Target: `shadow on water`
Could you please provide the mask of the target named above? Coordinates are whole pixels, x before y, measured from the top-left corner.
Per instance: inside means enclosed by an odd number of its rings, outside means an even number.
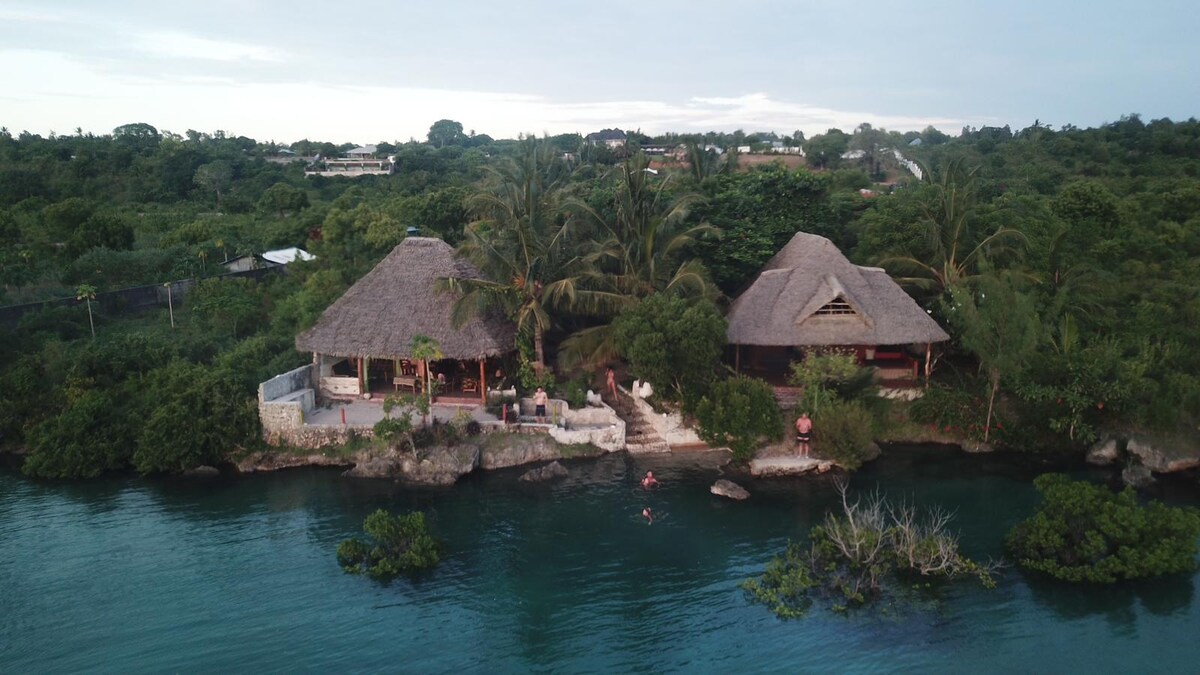
[[[1135,631],[1139,616],[1139,608],[1155,616],[1166,617],[1186,614],[1194,601],[1194,575],[1188,574],[1109,585],[1065,583],[1041,577],[1028,576],[1026,579],[1035,602],[1049,610],[1058,618],[1073,621],[1100,615],[1115,631]]]

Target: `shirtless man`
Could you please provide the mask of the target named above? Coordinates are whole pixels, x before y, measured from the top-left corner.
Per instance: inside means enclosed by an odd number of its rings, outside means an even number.
[[[658,486],[659,482],[653,475],[652,471],[647,471],[645,476],[641,482],[641,486],[645,489],[651,489]]]
[[[546,407],[548,403],[548,396],[542,387],[538,387],[533,398],[533,402],[535,406],[535,415],[537,423],[541,424],[545,423],[546,415]]]
[[[796,421],[795,425],[797,436],[797,449],[801,457],[805,457],[809,456],[809,446],[811,438],[813,423],[807,412],[804,412]]]
[[[651,510],[648,506],[643,509],[642,515],[646,518],[648,524],[653,524],[653,515]]]
[[[606,373],[606,387],[613,399],[615,401],[619,400],[615,379],[615,372],[613,368],[609,367]]]

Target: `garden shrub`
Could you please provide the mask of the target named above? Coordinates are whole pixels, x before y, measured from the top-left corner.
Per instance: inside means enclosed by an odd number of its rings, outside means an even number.
[[[910,419],[915,423],[929,426],[931,430],[951,433],[978,440],[982,440],[986,419],[986,405],[982,398],[964,390],[943,385],[935,385],[928,388],[921,397],[913,401],[909,409]],[[1003,429],[1003,424],[997,420],[995,424],[998,429]]]
[[[1196,569],[1197,541],[1200,536],[1200,510],[1188,507],[1167,507],[1157,500],[1139,506],[1135,491],[1128,487],[1120,493],[1083,481],[1073,481],[1061,474],[1045,474],[1034,480],[1044,502],[1035,515],[1015,526],[1006,537],[1007,548],[1022,569],[1047,574],[1062,581],[1102,583],[1192,571]]]
[[[699,424],[698,434],[705,442],[715,446],[728,446],[738,461],[748,460],[762,440],[777,441],[783,436],[783,421],[773,390],[768,384],[758,379],[746,377],[736,377],[714,383],[708,394],[701,398],[696,407],[696,417]]]
[[[873,442],[873,416],[861,402],[834,400],[821,409],[814,417],[814,449],[819,456],[833,460],[847,470],[856,470],[870,454]]]

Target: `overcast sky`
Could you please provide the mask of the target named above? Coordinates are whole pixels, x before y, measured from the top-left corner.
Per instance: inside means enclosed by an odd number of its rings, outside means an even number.
[[[1099,124],[1129,113],[1183,119],[1200,114],[1200,46],[1194,5],[1182,0],[1151,0],[1141,3],[1066,0],[1010,1],[1003,4],[958,0],[905,2],[642,0],[497,2],[464,0],[363,2],[355,0],[0,1],[0,124],[14,131],[107,133],[120,124],[144,121],[171,132],[223,130],[261,140],[359,142],[423,139],[431,123],[445,117],[497,138],[526,133],[588,132],[612,125],[652,133],[743,129],[817,133],[835,125],[848,131],[864,121],[898,131],[933,126],[954,134],[964,125]]]

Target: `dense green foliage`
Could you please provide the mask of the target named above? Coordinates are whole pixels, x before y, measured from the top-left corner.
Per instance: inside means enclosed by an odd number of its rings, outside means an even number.
[[[369,540],[354,538],[343,540],[337,548],[338,563],[348,573],[360,574],[364,573],[376,578],[390,578],[401,574],[432,568],[440,561],[439,544],[429,533],[424,513],[418,511],[399,515],[393,515],[380,508],[364,520],[363,529]]]
[[[762,575],[743,584],[751,597],[765,605],[781,618],[803,617],[817,600],[827,601],[833,609],[840,610],[861,606],[901,592],[909,581],[947,580],[974,575],[986,588],[995,586],[989,569],[959,553],[956,535],[946,530],[952,517],[937,509],[920,514],[913,505],[891,504],[877,493],[864,500],[849,501],[842,485],[842,511],[827,513],[823,524],[811,528],[808,546],[792,540],[784,552],[771,561]]]
[[[618,353],[629,365],[633,375],[654,385],[659,395],[669,400],[684,401],[690,407],[706,393],[716,374],[715,370],[724,348],[727,324],[712,304],[705,301],[690,303],[681,298],[660,294],[651,296],[618,317],[613,324]]]
[[[1157,501],[1140,504],[1132,487],[1116,493],[1104,487],[1081,481],[1072,481],[1062,474],[1044,474],[1034,481],[1044,500],[1037,514],[1013,527],[1007,538],[1007,547],[1021,568],[1071,582],[1110,583],[1125,580],[1191,571],[1195,570],[1200,534],[1200,511],[1193,508],[1168,507]]]
[[[750,458],[761,442],[779,440],[783,434],[783,421],[772,387],[761,380],[747,377],[735,377],[713,383],[708,393],[701,397],[695,408],[699,437],[714,447],[729,447],[736,459],[744,461]]]
[[[1038,439],[1047,447],[1080,447],[1105,427],[1135,426],[1174,430],[1194,426],[1200,414],[1200,352],[1192,326],[1200,314],[1200,293],[1192,281],[1200,269],[1200,121],[1141,120],[1136,114],[1095,129],[1031,127],[1017,131],[1004,128],[965,129],[963,136],[904,150],[924,164],[929,178],[872,203],[851,227],[857,238],[855,257],[865,263],[882,263],[895,273],[925,282],[913,291],[952,331],[956,347],[983,363],[990,398],[1007,399],[1007,411],[1019,414],[1027,443]],[[957,305],[975,316],[953,317]]]
[[[638,144],[748,145],[760,149],[780,136],[742,132],[632,137],[627,149],[591,148],[576,134],[508,142],[466,132],[452,119],[433,124],[428,142],[378,143],[396,162],[395,174],[343,180],[303,176],[303,165],[278,156],[280,146],[222,133],[166,134],[145,123],[124,124],[109,135],[40,136],[0,131],[0,303],[79,297],[81,305],[46,308],[0,330],[0,445],[32,450],[24,470],[39,476],[88,476],[109,470],[174,471],[192,462],[215,461],[259,441],[252,408],[256,383],[306,361],[292,349],[294,337],[406,235],[409,226],[457,245],[489,278],[467,289],[462,315],[493,303],[522,325],[523,358],[507,375],[531,386],[579,379],[585,374],[538,371],[604,364],[618,355],[614,320],[654,295],[679,297],[701,308],[739,291],[797,230],[827,235],[859,264],[885,264],[953,335],[934,370],[944,386],[995,405],[975,405],[985,419],[923,407],[928,424],[995,431],[986,410],[1021,424],[1023,440],[1078,448],[1109,426],[1186,430],[1200,420],[1200,345],[1192,328],[1200,317],[1200,186],[1200,122],[1129,118],[1094,129],[968,129],[955,139],[933,129],[902,134],[871,128],[783,137],[784,145],[805,144],[810,171],[773,164],[749,167],[704,151],[705,166],[670,165],[652,171]],[[718,366],[703,336],[717,323],[705,312],[701,331],[626,350],[635,372],[686,400]],[[259,280],[215,280],[228,259],[286,245],[303,247],[318,259],[288,266],[288,273]],[[187,299],[175,298],[174,323],[166,310],[131,316],[107,290],[202,278]],[[305,139],[290,147],[299,156],[332,156],[349,146]],[[892,148],[924,164],[926,179],[918,182],[893,158]],[[166,435],[177,416],[196,426],[196,433]],[[169,437],[177,449],[154,450]]]

